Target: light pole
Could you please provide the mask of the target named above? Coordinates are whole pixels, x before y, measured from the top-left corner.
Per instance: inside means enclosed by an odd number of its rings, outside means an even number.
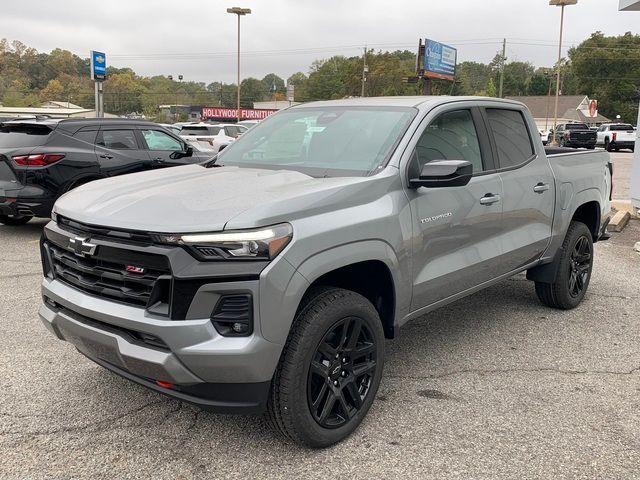
[[[555,133],[558,113],[558,109],[560,85],[562,43],[563,33],[564,11],[565,6],[577,4],[577,0],[550,0],[548,5],[561,7],[560,33],[558,53],[558,57],[556,79],[555,105],[554,114],[554,121],[552,125],[552,128],[554,132],[551,145],[557,146],[556,136]]]
[[[240,122],[240,17],[251,13],[251,9],[236,7],[231,8],[227,8],[227,12],[233,14],[237,14],[237,45],[238,43],[237,52],[237,121]]]

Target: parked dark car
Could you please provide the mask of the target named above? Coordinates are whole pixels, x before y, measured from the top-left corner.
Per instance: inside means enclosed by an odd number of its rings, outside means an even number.
[[[181,138],[157,124],[149,122],[123,119],[27,119],[0,123],[0,222],[9,225],[24,224],[34,217],[48,217],[55,201],[59,196],[73,188],[97,179],[158,168],[196,163],[209,159],[212,155],[206,152],[196,152]]]
[[[582,123],[568,123],[558,125],[553,134],[559,146],[563,147],[582,148],[594,149],[597,141],[597,133],[589,128],[588,124]]]

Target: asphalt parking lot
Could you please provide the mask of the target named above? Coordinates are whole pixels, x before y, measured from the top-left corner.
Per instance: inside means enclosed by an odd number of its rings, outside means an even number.
[[[631,479],[640,477],[640,256],[631,249],[640,238],[640,222],[632,222],[625,231],[596,246],[596,261],[590,289],[582,306],[568,313],[545,308],[538,302],[532,285],[521,275],[410,323],[387,346],[386,372],[377,399],[364,424],[347,441],[323,451],[306,450],[279,440],[259,418],[214,415],[146,390],[100,368],[48,333],[38,320],[40,271],[38,240],[44,221],[35,221],[21,228],[0,226],[0,339],[0,478],[328,478],[584,478]]]

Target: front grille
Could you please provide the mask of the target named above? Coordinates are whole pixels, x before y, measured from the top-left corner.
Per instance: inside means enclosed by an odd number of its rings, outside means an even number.
[[[59,216],[57,221],[59,228],[75,234],[82,235],[92,238],[97,238],[106,239],[129,243],[149,245],[154,243],[151,234],[146,232],[118,229],[114,229],[107,227],[101,227],[90,225],[72,220],[65,217]]]
[[[136,306],[146,307],[164,300],[167,285],[170,281],[170,270],[156,267],[151,268],[145,265],[136,263],[135,266],[143,268],[145,273],[131,273],[126,271],[127,264],[101,258],[97,255],[85,257],[81,257],[50,242],[46,242],[52,264],[53,274],[55,278],[87,293]]]

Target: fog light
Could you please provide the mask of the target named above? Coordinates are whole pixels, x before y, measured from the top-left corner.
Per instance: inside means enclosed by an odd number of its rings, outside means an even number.
[[[239,334],[247,332],[249,328],[250,327],[246,324],[236,322],[237,323],[234,323],[232,329],[233,327],[234,332],[239,333]]]
[[[220,334],[224,336],[248,336],[252,334],[253,330],[253,319],[252,296],[249,294],[226,294],[221,297],[217,303],[212,313],[211,318],[213,325]]]

